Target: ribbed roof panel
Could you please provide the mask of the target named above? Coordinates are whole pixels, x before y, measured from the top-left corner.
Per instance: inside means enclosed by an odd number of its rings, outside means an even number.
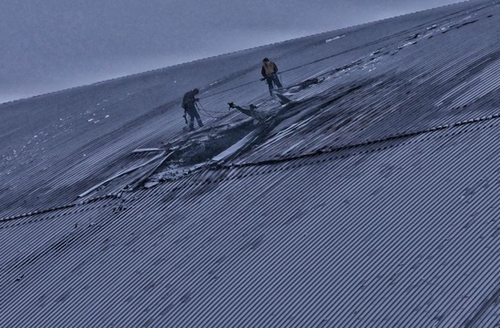
[[[46,117],[57,117],[69,94],[78,98],[78,110],[94,96],[80,94],[83,90],[117,97],[115,111],[126,105],[145,103],[135,114],[117,119],[106,133],[72,120],[72,130],[42,142],[18,156],[2,157],[2,182],[0,229],[0,327],[493,327],[498,324],[500,222],[498,200],[500,181],[500,111],[497,96],[498,47],[494,37],[500,12],[497,3],[476,1],[342,31],[346,36],[333,41],[334,32],[264,48],[277,58],[289,85],[298,84],[315,75],[323,81],[301,90],[286,90],[293,102],[284,107],[261,96],[264,86],[253,82],[263,48],[84,88],[0,107],[4,116],[56,98]],[[186,71],[222,62],[245,65],[242,71],[229,74],[223,70],[217,83],[204,89],[203,107],[219,116],[205,119],[216,127],[210,133],[241,120],[241,114],[227,111],[226,102],[261,103],[260,110],[281,110],[257,144],[228,162],[190,168],[191,172],[149,188],[125,192],[119,187],[147,174],[155,162],[110,183],[80,200],[76,196],[118,173],[149,162],[157,154],[131,154],[134,148],[158,146],[177,138],[182,125],[174,95],[168,101],[160,96],[162,82]],[[10,146],[17,148],[32,139],[27,125],[23,141]],[[129,100],[117,101],[123,92],[133,94]],[[79,134],[90,139],[66,139]],[[12,136],[23,131],[9,130]]]

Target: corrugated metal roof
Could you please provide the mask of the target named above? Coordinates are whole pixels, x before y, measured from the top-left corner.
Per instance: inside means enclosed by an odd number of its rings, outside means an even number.
[[[354,149],[340,158],[335,152],[273,166],[233,168],[231,173],[215,174],[208,178],[202,174],[125,197],[122,208],[97,206],[98,202],[39,221],[38,225],[46,232],[55,230],[59,238],[37,233],[37,226],[32,223],[0,228],[1,239],[14,241],[6,253],[15,252],[15,242],[27,237],[41,249],[41,254],[31,254],[3,265],[4,325],[23,326],[43,325],[140,326],[144,324],[183,326],[274,326],[289,322],[292,326],[341,325],[387,325],[430,326],[437,317],[444,326],[456,326],[468,320],[498,284],[499,209],[497,203],[500,177],[497,173],[499,122],[485,121],[427,133],[397,145],[374,144],[361,151]],[[75,220],[86,221],[95,216],[95,224],[74,228]],[[20,316],[27,307],[30,315]]]
[[[151,189],[120,192],[122,183],[129,183],[142,173],[115,181],[87,198],[74,201],[75,196],[113,175],[146,162],[157,154],[131,154],[133,148],[155,145],[164,133],[166,142],[176,133],[167,129],[165,121],[156,119],[163,109],[173,111],[176,103],[156,107],[151,119],[139,118],[140,124],[126,124],[127,119],[113,123],[119,128],[109,135],[101,131],[93,148],[83,140],[47,142],[48,154],[34,148],[30,156],[48,156],[40,162],[50,167],[39,173],[41,166],[24,168],[19,156],[1,163],[13,175],[7,188],[14,192],[2,195],[2,219],[0,219],[0,327],[493,327],[499,324],[499,160],[500,109],[496,94],[500,84],[495,73],[499,56],[494,31],[498,31],[497,16],[500,13],[497,3],[473,2],[352,29],[342,39],[327,42],[338,31],[270,47],[283,55],[280,62],[293,63],[298,68],[285,74],[295,84],[316,75],[322,82],[299,91],[289,88],[287,95],[295,101],[282,107],[278,103],[264,102],[260,110],[282,110],[258,145],[228,162],[199,167],[183,177],[163,182]],[[228,78],[204,94],[204,108],[216,111],[228,100],[224,90],[248,82],[244,89],[230,90],[242,105],[263,101],[255,95],[264,87],[253,83],[252,69],[247,63],[247,74]],[[15,198],[22,191],[42,184],[53,192],[30,190],[33,197],[42,195],[40,202],[28,201],[23,209]],[[130,85],[142,80],[140,74],[132,82],[117,81],[100,86],[104,90],[134,90]],[[235,112],[209,122],[222,128],[242,117]],[[86,151],[88,159],[57,153],[74,145]],[[259,49],[228,56],[236,62],[259,54]],[[168,129],[181,128],[181,118],[171,119]],[[147,73],[152,81],[171,71]],[[341,43],[338,57],[327,53]],[[225,57],[212,59],[209,63],[229,60]],[[64,188],[78,183],[70,193]]]

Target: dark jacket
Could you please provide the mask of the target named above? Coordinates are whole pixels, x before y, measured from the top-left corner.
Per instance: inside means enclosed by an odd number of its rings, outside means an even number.
[[[186,92],[183,98],[181,107],[186,110],[191,109],[189,108],[194,108],[195,100],[196,102],[197,98],[195,98],[196,93],[192,90],[190,91]]]
[[[264,78],[266,78],[270,75],[275,74],[278,72],[278,68],[276,64],[273,62],[269,61],[267,65],[270,65],[266,67],[266,62],[264,62],[262,66],[261,73]]]

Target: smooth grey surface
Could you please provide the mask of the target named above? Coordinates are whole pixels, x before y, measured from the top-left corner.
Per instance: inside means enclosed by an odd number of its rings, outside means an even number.
[[[95,111],[68,120],[68,128],[59,139],[48,134],[29,150],[3,156],[2,173],[10,184],[3,196],[0,224],[0,326],[11,327],[167,327],[494,327],[499,324],[499,184],[500,82],[496,75],[500,60],[497,37],[500,8],[497,3],[486,2],[482,5],[461,5],[353,29],[339,40],[335,32],[75,90],[0,107],[1,114],[44,108],[46,113],[30,124],[36,132],[42,121],[49,128],[69,99],[79,99],[74,113],[95,102],[92,94],[116,100],[104,112],[115,120],[92,123]],[[131,154],[134,148],[160,146],[163,141],[185,146],[199,139],[205,151],[245,122],[242,114],[227,111],[226,102],[233,100],[244,105],[260,103],[259,110],[280,113],[256,142],[227,161],[201,167],[204,161],[190,163],[191,173],[164,181],[152,188],[122,191],[128,177],[107,185],[80,204],[75,196],[123,169],[151,158],[154,154]],[[181,137],[182,119],[177,109],[180,92],[196,81],[185,81],[167,96],[160,92],[171,78],[188,70],[215,71],[229,61],[241,64],[241,75],[200,75],[202,105],[219,119],[204,116],[208,129]],[[284,73],[285,92],[293,101],[287,108],[266,98],[266,88],[258,79],[258,65],[252,64],[264,54],[276,59]],[[316,75],[323,81],[301,90],[290,86]],[[11,127],[8,133],[34,140],[28,123],[23,130]],[[20,138],[14,138],[10,149],[24,149]],[[37,164],[22,163],[29,154]],[[120,111],[124,106],[137,110]]]

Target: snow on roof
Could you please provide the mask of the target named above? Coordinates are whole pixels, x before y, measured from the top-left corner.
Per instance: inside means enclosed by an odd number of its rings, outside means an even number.
[[[496,2],[470,2],[353,28],[334,42],[325,42],[339,35],[338,31],[215,58],[1,106],[2,124],[1,194],[0,319],[1,327],[272,327],[394,327],[491,327],[498,323],[500,226],[498,220],[500,110],[497,92],[500,87],[497,71],[500,49],[496,41],[500,11]],[[179,104],[183,92],[200,85],[201,110],[206,126],[192,134],[181,133],[184,122]],[[266,85],[259,81],[260,59],[264,54],[277,62],[283,75],[285,104],[267,97]],[[241,110],[226,106],[233,101]]]

